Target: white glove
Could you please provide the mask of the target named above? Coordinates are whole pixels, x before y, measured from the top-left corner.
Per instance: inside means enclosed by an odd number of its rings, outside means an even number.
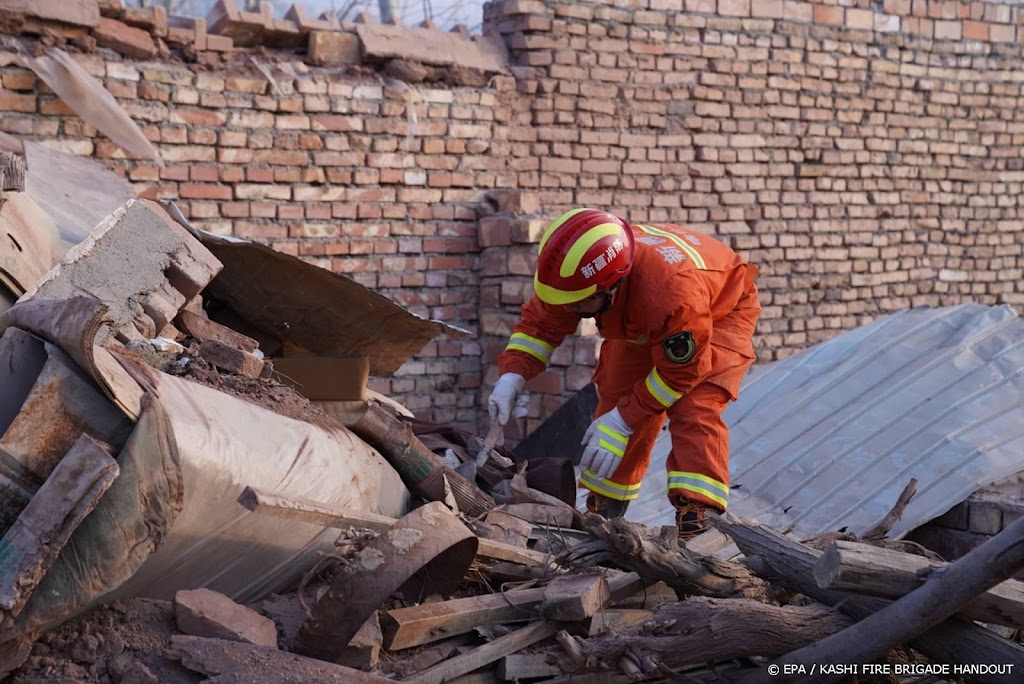
[[[488,400],[488,412],[491,420],[497,419],[501,425],[506,425],[513,412],[513,407],[520,408],[520,403],[525,404],[525,402],[516,402],[517,396],[525,384],[525,378],[519,374],[511,373],[504,373],[498,379]]]
[[[589,470],[600,479],[606,479],[612,475],[620,463],[633,429],[627,426],[617,407],[594,420],[588,428],[581,443],[584,449],[580,464],[583,468]]]

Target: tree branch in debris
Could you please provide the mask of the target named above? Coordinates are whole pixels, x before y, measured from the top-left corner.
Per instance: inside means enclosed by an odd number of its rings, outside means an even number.
[[[727,513],[722,517],[712,516],[714,523],[730,536],[745,555],[747,565],[762,577],[839,609],[857,619],[868,617],[893,603],[884,599],[858,596],[847,593],[819,588],[813,578],[814,567],[822,553],[799,543],[764,525],[744,522]],[[976,624],[952,618],[904,639],[906,644],[937,662],[948,663],[1007,663],[1024,669],[1024,647],[1009,641]],[[999,675],[977,674],[974,681],[997,684],[1006,678]],[[870,658],[857,661],[845,654],[837,662],[869,662]],[[904,616],[895,618],[897,622],[904,621]]]
[[[777,656],[839,632],[852,624],[851,619],[835,610],[820,606],[776,606],[741,598],[719,599],[692,597],[685,601],[666,605],[658,609],[651,618],[640,625],[615,633],[584,639],[575,639],[574,648],[579,651],[561,665],[564,671],[577,673],[619,667],[624,660],[646,675],[657,675],[682,666],[712,661],[759,655]]]
[[[876,524],[861,535],[861,539],[868,542],[881,540],[886,537],[892,527],[900,518],[913,497],[916,493],[918,480],[912,477],[906,486],[898,497],[892,509]]]
[[[592,513],[584,517],[583,526],[595,539],[577,544],[559,556],[559,563],[566,566],[583,567],[611,563],[633,571],[645,578],[655,581],[661,580],[678,591],[689,594],[717,597],[743,597],[764,600],[766,594],[764,582],[743,566],[699,555],[677,545],[675,527],[666,527],[660,536],[655,536],[649,528],[618,518],[607,520]]]

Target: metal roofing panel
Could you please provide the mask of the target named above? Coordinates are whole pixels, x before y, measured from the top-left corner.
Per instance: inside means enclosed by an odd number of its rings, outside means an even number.
[[[782,528],[793,525],[796,536],[807,537],[842,528],[861,533],[885,516],[910,478],[918,479],[918,492],[889,536],[897,538],[949,509],[980,488],[1024,469],[1024,324],[1009,305],[992,307],[972,303],[951,307],[906,309],[750,373],[738,400],[724,414],[731,428],[732,512]],[[670,446],[667,432],[663,432],[655,446],[650,469],[627,518],[652,525],[673,523],[672,511],[665,498],[665,462]]]

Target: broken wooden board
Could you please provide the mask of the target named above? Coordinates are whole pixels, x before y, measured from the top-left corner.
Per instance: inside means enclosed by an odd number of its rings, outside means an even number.
[[[483,624],[514,622],[532,619],[545,598],[546,587],[508,591],[496,594],[476,596],[386,611],[381,618],[386,648],[393,651],[417,646],[471,631]],[[612,573],[606,581],[611,601],[621,600],[643,589],[647,582],[634,573]],[[586,584],[577,588],[584,592],[590,590],[590,586]],[[561,595],[565,601],[571,598],[566,590]]]
[[[570,529],[573,522],[572,511],[565,507],[531,503],[511,503],[501,506],[500,510],[534,524],[550,527]]]
[[[497,509],[488,512],[482,523],[478,521],[474,527],[479,536],[516,546],[526,548],[533,528],[532,523],[507,513]]]
[[[350,279],[254,242],[218,236],[192,228],[171,202],[166,208],[175,221],[191,230],[224,265],[224,269],[203,293],[205,298],[218,301],[261,334],[314,355],[339,356],[365,355],[370,361],[371,373],[376,376],[390,376],[408,359],[439,334],[458,338],[468,336],[469,331],[437,321],[429,321],[410,313],[384,296],[374,292]],[[252,273],[262,273],[264,277],[252,279]]]
[[[11,528],[7,530],[0,543],[0,629],[7,629],[21,611],[41,579],[84,518],[90,513],[118,475],[120,470],[113,458],[88,436],[82,435],[68,451],[29,502]]]
[[[403,680],[410,684],[442,684],[458,676],[470,673],[501,658],[554,635],[560,627],[550,622],[539,621],[496,639],[467,653],[447,660]]]
[[[234,676],[234,681],[265,681],[269,672],[274,672],[274,681],[280,684],[336,684],[341,681],[350,684],[393,684],[393,680],[373,674],[275,649],[232,641],[181,635],[171,636],[169,653],[189,669],[219,680],[225,675]]]

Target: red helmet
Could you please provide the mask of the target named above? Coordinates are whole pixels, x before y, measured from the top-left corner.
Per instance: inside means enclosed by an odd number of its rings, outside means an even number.
[[[609,289],[629,273],[634,257],[634,240],[631,228],[625,221],[605,211],[585,208],[578,208],[563,214],[548,227],[540,242],[538,263],[534,286],[537,296],[547,304],[564,305],[580,301],[600,291]]]

